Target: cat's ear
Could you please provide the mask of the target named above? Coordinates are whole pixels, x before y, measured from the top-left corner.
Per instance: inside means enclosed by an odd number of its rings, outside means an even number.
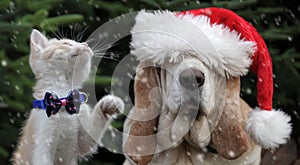
[[[31,51],[32,53],[40,51],[44,49],[45,48],[48,41],[48,40],[42,33],[35,29],[33,29],[33,30],[30,37],[30,41]]]

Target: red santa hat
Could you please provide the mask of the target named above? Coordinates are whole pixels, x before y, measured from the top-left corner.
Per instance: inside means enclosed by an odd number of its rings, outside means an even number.
[[[140,11],[136,18],[136,23],[132,30],[132,40],[131,45],[133,49],[132,53],[136,55],[139,60],[149,59],[157,63],[163,63],[167,60],[170,62],[175,62],[194,52],[196,52],[198,58],[212,68],[221,74],[227,77],[243,76],[247,73],[249,68],[257,74],[257,95],[258,107],[251,112],[245,127],[246,131],[251,138],[264,148],[269,149],[273,149],[287,142],[291,132],[290,117],[281,111],[272,109],[273,83],[272,62],[266,44],[255,28],[242,18],[230,10],[219,8],[204,8],[176,13],[165,11],[150,12]]]

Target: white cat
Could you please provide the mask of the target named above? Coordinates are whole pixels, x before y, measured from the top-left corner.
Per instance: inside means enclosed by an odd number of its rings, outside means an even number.
[[[56,165],[60,164],[67,165],[72,165],[77,164],[78,157],[82,157],[96,151],[97,143],[94,139],[99,139],[104,128],[107,124],[107,120],[108,116],[117,111],[123,111],[124,105],[121,99],[111,95],[109,95],[102,98],[96,105],[93,111],[84,103],[80,105],[80,110],[78,114],[69,114],[65,108],[66,102],[64,102],[57,113],[54,112],[48,113],[52,116],[48,117],[45,110],[41,108],[33,108],[24,128],[23,127],[22,136],[16,151],[13,155],[13,165],[21,164],[36,165]],[[90,72],[91,63],[91,59],[93,52],[86,43],[79,43],[72,40],[64,39],[52,39],[48,40],[44,35],[37,30],[33,30],[31,34],[31,43],[30,65],[37,81],[34,87],[33,92],[34,99],[40,100],[44,98],[46,92],[55,92],[60,99],[66,97],[71,90],[80,88],[82,83],[87,80]]]

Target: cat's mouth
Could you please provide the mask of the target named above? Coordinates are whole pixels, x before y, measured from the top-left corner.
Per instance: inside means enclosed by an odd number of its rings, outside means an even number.
[[[72,57],[76,57],[80,54],[77,53],[72,55],[70,56]]]
[[[73,57],[84,56],[89,56],[87,57],[92,56],[92,52],[91,49],[85,49],[83,50],[78,50],[74,52],[71,56],[73,59]]]

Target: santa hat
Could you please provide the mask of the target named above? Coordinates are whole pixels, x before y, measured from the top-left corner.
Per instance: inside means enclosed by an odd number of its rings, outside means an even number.
[[[210,67],[228,78],[245,75],[249,68],[257,74],[257,99],[259,107],[255,108],[249,115],[245,130],[251,138],[264,148],[269,149],[273,149],[287,142],[291,132],[290,117],[281,111],[272,109],[273,84],[272,73],[272,62],[268,50],[264,41],[255,28],[242,18],[230,10],[219,8],[204,8],[176,13],[165,11],[147,12],[142,10],[136,17],[136,23],[131,31],[132,35],[132,54],[135,54],[139,60],[149,59],[156,63],[162,64],[167,60],[170,62],[175,62],[187,56],[194,55]]]

